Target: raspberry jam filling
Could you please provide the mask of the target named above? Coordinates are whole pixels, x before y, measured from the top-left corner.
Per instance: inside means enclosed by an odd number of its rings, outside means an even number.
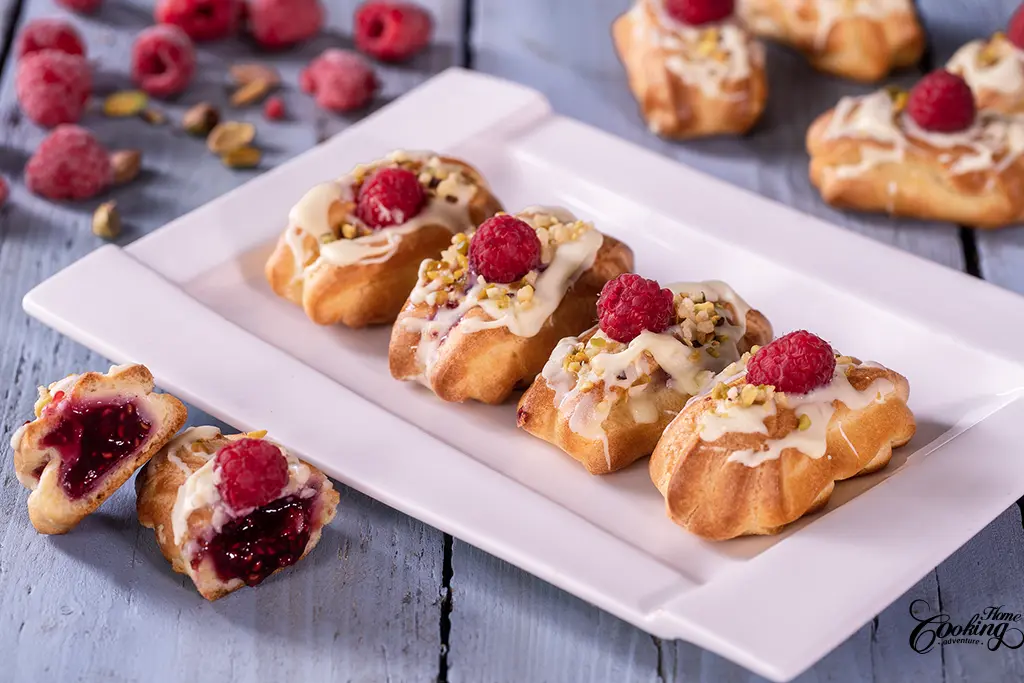
[[[290,496],[275,501],[225,525],[220,532],[204,542],[192,561],[193,568],[197,567],[205,556],[209,556],[220,579],[225,582],[237,578],[252,586],[258,584],[279,568],[290,566],[300,559],[308,543],[312,529],[312,513],[315,496],[303,499],[297,496]]]
[[[111,402],[73,403],[69,401],[58,407],[58,425],[41,440],[43,447],[53,447],[59,452],[61,459],[59,481],[66,494],[72,498],[80,498],[93,491],[106,473],[128,456],[136,452],[149,436],[153,426],[139,411],[134,402]]]

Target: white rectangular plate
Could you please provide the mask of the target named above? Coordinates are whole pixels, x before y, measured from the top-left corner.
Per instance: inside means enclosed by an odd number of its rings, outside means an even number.
[[[1024,494],[1024,464],[1015,441],[1024,413],[1018,388],[1024,385],[1024,298],[868,240],[715,180],[575,122],[556,116],[538,92],[480,75],[451,69],[343,134],[123,249],[102,247],[31,291],[23,302],[29,314],[117,362],[144,362],[165,388],[240,429],[263,429],[344,483],[495,554],[662,638],[685,638],[777,681],[791,679],[837,645]],[[639,272],[662,281],[725,279],[771,319],[778,332],[810,327],[848,354],[884,363],[909,377],[920,432],[883,473],[839,485],[827,511],[798,523],[779,536],[707,544],[669,522],[643,462],[614,476],[594,477],[549,445],[515,429],[515,406],[445,405],[420,387],[395,382],[387,369],[387,329],[363,331],[315,327],[299,309],[271,294],[261,268],[294,203],[309,187],[396,148],[429,149],[464,157],[483,171],[508,209],[535,204],[563,204],[633,247]]]

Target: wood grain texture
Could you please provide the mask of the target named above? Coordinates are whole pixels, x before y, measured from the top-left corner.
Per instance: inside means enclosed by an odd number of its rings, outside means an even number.
[[[626,0],[597,0],[583,13],[572,3],[551,3],[535,0],[510,4],[478,1],[473,4],[472,56],[475,68],[522,82],[544,92],[558,111],[804,211],[960,270],[966,262],[956,226],[841,213],[825,206],[807,180],[807,158],[802,142],[808,123],[844,95],[868,92],[869,88],[818,75],[796,54],[774,46],[769,52],[769,75],[772,89],[765,120],[747,138],[678,144],[652,137],[640,119],[607,36],[611,20],[630,5]],[[602,681],[595,671],[614,673],[614,680],[707,681],[753,681],[762,679],[725,660],[686,643],[650,641],[657,651],[653,658],[641,632],[456,539],[454,547],[453,599],[450,665],[452,681],[497,680]],[[943,681],[945,653],[939,649],[921,656],[909,649],[908,636],[915,623],[908,610],[915,599],[940,605],[939,575],[946,576],[954,563],[970,556],[966,549],[920,582],[798,681]],[[1000,533],[1014,514],[1010,511],[972,542],[974,554],[982,549],[990,559],[1002,549]],[[963,680],[1005,680],[985,676],[999,665],[979,660],[975,669],[965,669]],[[969,577],[960,576],[957,587],[966,603],[982,596]],[[891,79],[909,86],[922,72],[914,70]],[[987,569],[1006,587],[1017,582],[989,565]]]
[[[351,490],[342,489],[341,508],[317,550],[293,571],[209,605],[162,559],[152,534],[136,523],[133,490],[128,485],[67,537],[47,538],[34,534],[25,513],[26,492],[13,476],[9,433],[30,415],[35,387],[81,369],[106,369],[103,359],[26,317],[19,302],[29,288],[101,244],[88,229],[92,210],[100,201],[55,204],[30,195],[23,186],[20,169],[44,133],[18,114],[13,91],[13,61],[6,62],[0,91],[0,169],[11,184],[12,197],[0,214],[0,448],[0,605],[0,652],[5,653],[0,681],[80,680],[85,681],[280,681],[284,680],[427,681],[437,677],[443,558],[442,534]],[[139,181],[110,193],[119,203],[127,228],[119,242],[125,243],[248,180],[255,172],[230,172],[206,152],[202,141],[136,120],[110,120],[92,112],[83,122],[109,146],[142,148],[145,169]],[[257,123],[266,168],[303,151],[358,118],[321,114],[295,86],[299,69],[325,46],[350,46],[349,27],[355,0],[329,2],[329,31],[301,50],[272,55],[288,86],[282,92],[291,115],[286,123],[264,123],[258,107],[227,115]],[[129,86],[128,57],[133,36],[151,22],[152,1],[107,0],[98,16],[70,18],[84,34],[96,69],[98,94]],[[439,0],[431,3],[439,20],[439,44],[408,66],[381,69],[384,102],[449,65],[460,55],[460,2]],[[225,67],[257,53],[239,40],[201,47],[198,82],[178,101],[158,105],[176,121],[188,106],[203,99],[225,106]],[[40,16],[70,16],[48,0],[34,0],[23,7],[21,22]],[[191,422],[207,423],[211,418],[192,412]],[[6,3],[0,15],[6,21],[14,4]]]

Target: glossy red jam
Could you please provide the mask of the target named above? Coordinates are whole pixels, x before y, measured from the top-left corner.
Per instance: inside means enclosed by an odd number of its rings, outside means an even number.
[[[219,579],[227,581],[237,578],[251,586],[259,583],[279,568],[290,566],[300,559],[308,543],[312,529],[312,513],[315,497],[303,499],[293,495],[275,501],[225,525],[219,533],[206,542],[193,559],[193,567],[197,566],[205,556],[210,556]]]
[[[72,403],[68,401],[56,407],[58,418],[57,426],[41,440],[42,446],[55,448],[61,456],[59,483],[70,498],[80,498],[90,493],[98,486],[104,475],[126,457],[136,452],[150,434],[153,425],[139,411],[133,401],[110,401],[87,403]]]

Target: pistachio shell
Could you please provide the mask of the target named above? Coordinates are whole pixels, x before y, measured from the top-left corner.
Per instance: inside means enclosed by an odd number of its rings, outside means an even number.
[[[256,132],[254,125],[250,123],[231,121],[226,121],[215,126],[210,132],[207,138],[207,146],[210,151],[216,154],[222,155],[247,146],[254,140]]]

